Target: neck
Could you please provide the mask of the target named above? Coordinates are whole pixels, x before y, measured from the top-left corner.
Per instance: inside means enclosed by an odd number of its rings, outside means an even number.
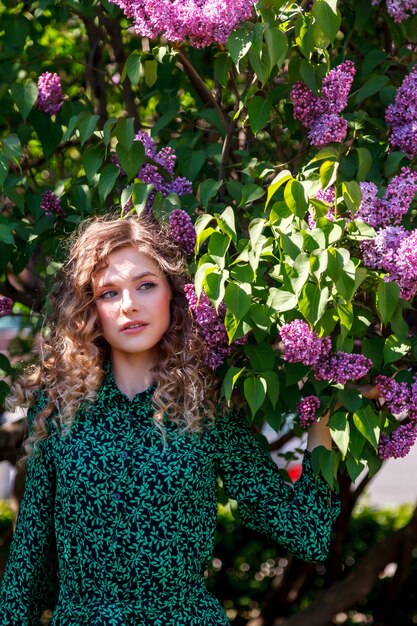
[[[141,355],[113,353],[111,358],[112,370],[115,382],[119,390],[131,399],[138,393],[142,392],[152,385],[154,381],[154,375],[151,369],[157,364],[157,354],[150,356],[149,354],[145,355]]]

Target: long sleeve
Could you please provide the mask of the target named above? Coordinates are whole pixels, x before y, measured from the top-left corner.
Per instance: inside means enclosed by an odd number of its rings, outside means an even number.
[[[301,478],[295,484],[294,488],[284,481],[278,468],[267,451],[262,448],[243,416],[237,412],[217,419],[217,451],[218,469],[228,496],[237,501],[240,518],[245,525],[272,538],[301,558],[310,561],[324,560],[328,555],[332,526],[340,511],[340,504],[338,494],[330,491],[326,482],[320,477],[315,477],[312,469],[310,452],[305,453]]]
[[[50,440],[45,440],[39,445],[40,454],[29,458],[24,494],[19,512],[16,529],[12,542],[10,553],[0,591],[0,626],[39,626],[43,608],[47,608],[48,597],[57,575],[57,565],[53,517],[55,485],[55,474],[51,451]],[[35,409],[29,409],[28,420],[30,425],[35,413]]]

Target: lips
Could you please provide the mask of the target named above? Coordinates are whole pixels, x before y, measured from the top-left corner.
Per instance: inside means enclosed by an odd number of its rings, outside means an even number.
[[[120,331],[139,329],[148,325],[144,322],[138,321],[130,321],[132,322],[128,322],[121,327]]]

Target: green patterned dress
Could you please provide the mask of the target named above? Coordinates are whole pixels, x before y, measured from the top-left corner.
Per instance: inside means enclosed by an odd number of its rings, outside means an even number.
[[[166,447],[153,424],[151,402],[153,386],[130,400],[118,389],[109,371],[93,407],[80,410],[74,425],[67,434],[52,427],[50,437],[42,443],[41,454],[30,459],[25,492],[0,594],[0,626],[37,626],[53,580],[59,583],[52,626],[225,626],[229,623],[218,601],[206,590],[203,574],[211,558],[217,511],[217,475],[221,476],[228,495],[238,501],[240,517],[244,524],[271,537],[303,559],[314,561],[326,559],[332,524],[339,511],[339,504],[322,479],[313,478],[309,453],[305,454],[302,476],[293,489],[284,482],[275,464],[259,444],[243,418],[239,415],[219,416],[214,426],[207,427],[202,436],[186,434],[168,422]],[[35,408],[29,411],[29,422],[33,419]]]

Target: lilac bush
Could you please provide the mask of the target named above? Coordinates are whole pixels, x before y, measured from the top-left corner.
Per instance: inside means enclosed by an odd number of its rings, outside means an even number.
[[[187,42],[196,47],[206,47],[213,43],[225,44],[230,34],[241,22],[250,18],[255,4],[254,0],[231,0],[227,2],[221,0],[110,0],[122,9],[127,17],[133,20],[136,33],[140,36],[155,38],[160,35],[172,42]]]
[[[379,441],[378,452],[381,459],[385,460],[391,458],[404,458],[410,451],[410,450],[417,440],[417,428],[416,424],[410,422],[410,423],[401,424],[389,435],[382,434]]]

